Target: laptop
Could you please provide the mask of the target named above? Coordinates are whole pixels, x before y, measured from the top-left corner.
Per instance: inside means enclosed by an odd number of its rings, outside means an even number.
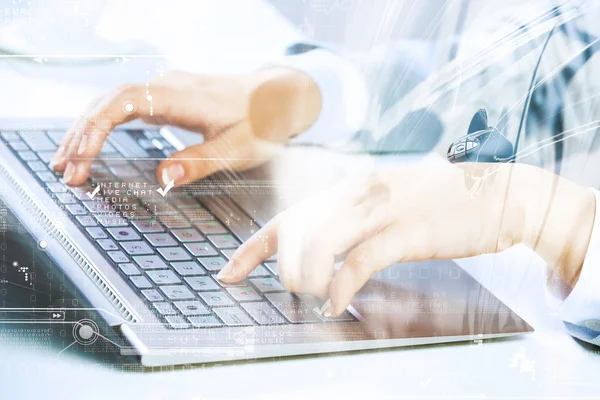
[[[168,129],[129,124],[112,133],[94,164],[87,184],[73,189],[61,183],[61,175],[49,169],[49,162],[70,121],[4,121],[0,122],[0,194],[12,212],[44,252],[66,276],[84,300],[102,319],[103,328],[86,319],[71,321],[75,338],[82,347],[113,335],[120,338],[118,349],[122,355],[135,357],[143,366],[164,366],[340,352],[499,338],[521,335],[534,329],[451,260],[394,265],[374,275],[341,316],[329,320],[322,313],[323,301],[314,297],[287,293],[278,281],[277,256],[269,258],[240,283],[226,286],[214,278],[237,247],[278,212],[348,172],[341,166],[357,164],[334,155],[331,167],[299,168],[294,157],[303,157],[308,166],[325,157],[321,153],[311,159],[293,149],[271,163],[245,173],[223,173],[161,196],[154,172],[158,162],[184,146],[179,135]],[[50,315],[60,319],[71,310],[66,306]]]

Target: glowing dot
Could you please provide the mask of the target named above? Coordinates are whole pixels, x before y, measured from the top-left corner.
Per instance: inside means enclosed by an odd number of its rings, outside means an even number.
[[[87,325],[83,325],[79,330],[79,333],[82,339],[84,340],[88,340],[92,337],[94,333],[93,328]]]
[[[152,101],[152,96],[150,95],[148,95],[147,98],[148,101]]]
[[[133,112],[134,109],[134,105],[131,103],[126,103],[125,106],[125,111],[128,112]]]
[[[39,245],[41,249],[46,249],[48,247],[48,243],[44,240],[43,240],[39,242]]]
[[[17,267],[19,265],[17,261],[15,261],[12,263],[13,267]]]

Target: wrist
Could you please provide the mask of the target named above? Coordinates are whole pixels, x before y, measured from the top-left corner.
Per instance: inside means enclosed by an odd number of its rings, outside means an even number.
[[[517,240],[536,251],[548,264],[548,277],[550,289],[565,297],[576,284],[587,252],[595,218],[595,197],[591,191],[545,170],[521,164],[514,164],[510,186],[510,195],[522,210],[522,221],[514,226],[518,227],[514,233]]]
[[[322,106],[322,98],[320,90],[316,83],[307,75],[299,71],[283,67],[267,67],[247,76],[248,98],[248,117],[255,133],[262,138],[283,142],[307,130],[319,117]]]

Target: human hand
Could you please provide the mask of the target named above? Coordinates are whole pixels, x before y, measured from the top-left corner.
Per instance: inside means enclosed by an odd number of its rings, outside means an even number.
[[[563,180],[552,190],[556,177],[549,172],[528,166],[511,164],[498,166],[475,195],[467,188],[472,186],[464,180],[471,176],[480,176],[491,166],[483,164],[463,164],[459,166],[446,164],[435,166],[420,166],[377,173],[342,183],[327,192],[311,198],[278,215],[238,249],[217,277],[225,283],[233,283],[242,280],[261,262],[276,253],[281,283],[290,292],[311,294],[324,299],[331,298],[329,314],[335,316],[342,313],[358,290],[368,281],[372,274],[395,263],[420,261],[432,259],[455,259],[502,251],[518,243],[524,243],[537,250],[565,281],[571,283],[583,259],[591,230],[588,221],[593,222],[593,196],[590,191]],[[349,252],[339,272],[334,269],[335,257]],[[546,230],[550,225],[552,232]]]
[[[65,135],[52,161],[52,167],[57,171],[64,172],[64,181],[71,186],[81,185],[87,179],[93,159],[98,156],[107,137],[118,125],[140,118],[147,123],[177,126],[204,134],[205,142],[176,153],[161,163],[157,169],[157,179],[165,186],[173,179],[176,187],[197,180],[223,169],[242,170],[259,164],[271,158],[289,138],[306,130],[318,117],[321,107],[320,92],[315,83],[305,75],[290,69],[278,68],[268,68],[249,75],[229,76],[208,76],[177,72],[169,72],[155,79],[147,86],[143,84],[130,84],[121,86],[92,103],[84,115],[77,119]],[[126,112],[125,104],[135,104],[134,112]]]

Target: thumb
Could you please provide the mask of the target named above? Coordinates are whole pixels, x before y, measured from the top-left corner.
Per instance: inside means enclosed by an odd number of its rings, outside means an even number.
[[[173,154],[159,165],[156,172],[158,180],[163,186],[167,186],[172,180],[177,187],[206,177],[221,170],[235,170],[248,168],[252,165],[252,150],[248,143],[249,132],[243,130],[249,129],[247,123],[242,123],[201,144],[192,146]]]

